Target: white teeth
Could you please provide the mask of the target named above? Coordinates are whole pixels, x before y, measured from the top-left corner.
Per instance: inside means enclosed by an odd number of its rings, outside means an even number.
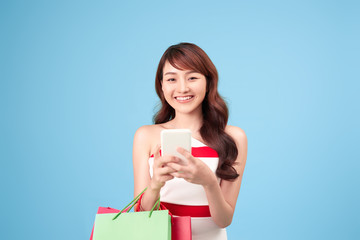
[[[192,99],[192,96],[188,96],[186,97],[176,97],[177,100],[181,100],[181,101],[190,99],[191,97]]]

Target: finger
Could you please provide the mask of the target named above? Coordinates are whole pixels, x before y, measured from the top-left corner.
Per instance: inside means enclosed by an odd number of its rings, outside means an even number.
[[[158,143],[154,149],[154,166],[159,167],[161,167],[161,163],[160,163],[159,159],[161,159],[160,152],[161,147]]]
[[[176,149],[180,154],[181,154],[187,159],[191,161],[194,161],[194,157],[191,155],[192,154],[183,148],[179,147]]]
[[[172,175],[172,176],[177,178],[181,178],[182,174],[183,173],[175,172],[170,174]]]
[[[160,168],[158,171],[159,174],[161,175],[165,175],[178,171],[170,167],[166,166],[167,167]]]
[[[171,175],[177,178],[185,178],[183,179],[187,178],[187,174],[183,172],[173,172],[175,173],[171,173]]]
[[[160,144],[157,144],[154,151],[154,158],[159,158],[160,156],[160,148],[161,148]]]
[[[170,180],[174,178],[174,176],[173,176],[169,174],[170,175],[165,175],[161,177],[162,182],[165,182]]]
[[[179,172],[184,172],[187,170],[183,167],[184,166],[176,163],[168,163],[167,166],[171,167],[173,169],[178,172],[181,171]]]
[[[181,159],[175,156],[165,156],[161,158],[161,161],[160,159],[161,164],[176,163],[180,162],[181,160]]]

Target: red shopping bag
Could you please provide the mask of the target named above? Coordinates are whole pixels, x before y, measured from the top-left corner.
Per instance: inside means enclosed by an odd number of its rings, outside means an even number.
[[[192,240],[191,223],[191,217],[189,216],[173,216],[172,221],[172,240]]]

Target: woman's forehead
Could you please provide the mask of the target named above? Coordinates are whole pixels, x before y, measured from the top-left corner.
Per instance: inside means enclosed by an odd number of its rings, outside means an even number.
[[[191,69],[187,67],[179,66],[179,65],[175,63],[175,66],[173,65],[168,61],[166,61],[163,68],[163,74],[165,74],[165,73],[170,71],[171,72],[175,72],[190,71],[194,71],[194,69]]]

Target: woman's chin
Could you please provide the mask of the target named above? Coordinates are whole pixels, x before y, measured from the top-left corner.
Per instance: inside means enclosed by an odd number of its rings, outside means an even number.
[[[178,107],[178,106],[173,109],[175,109],[175,113],[180,114],[193,114],[197,112],[202,113],[201,105],[199,106],[182,106]]]

